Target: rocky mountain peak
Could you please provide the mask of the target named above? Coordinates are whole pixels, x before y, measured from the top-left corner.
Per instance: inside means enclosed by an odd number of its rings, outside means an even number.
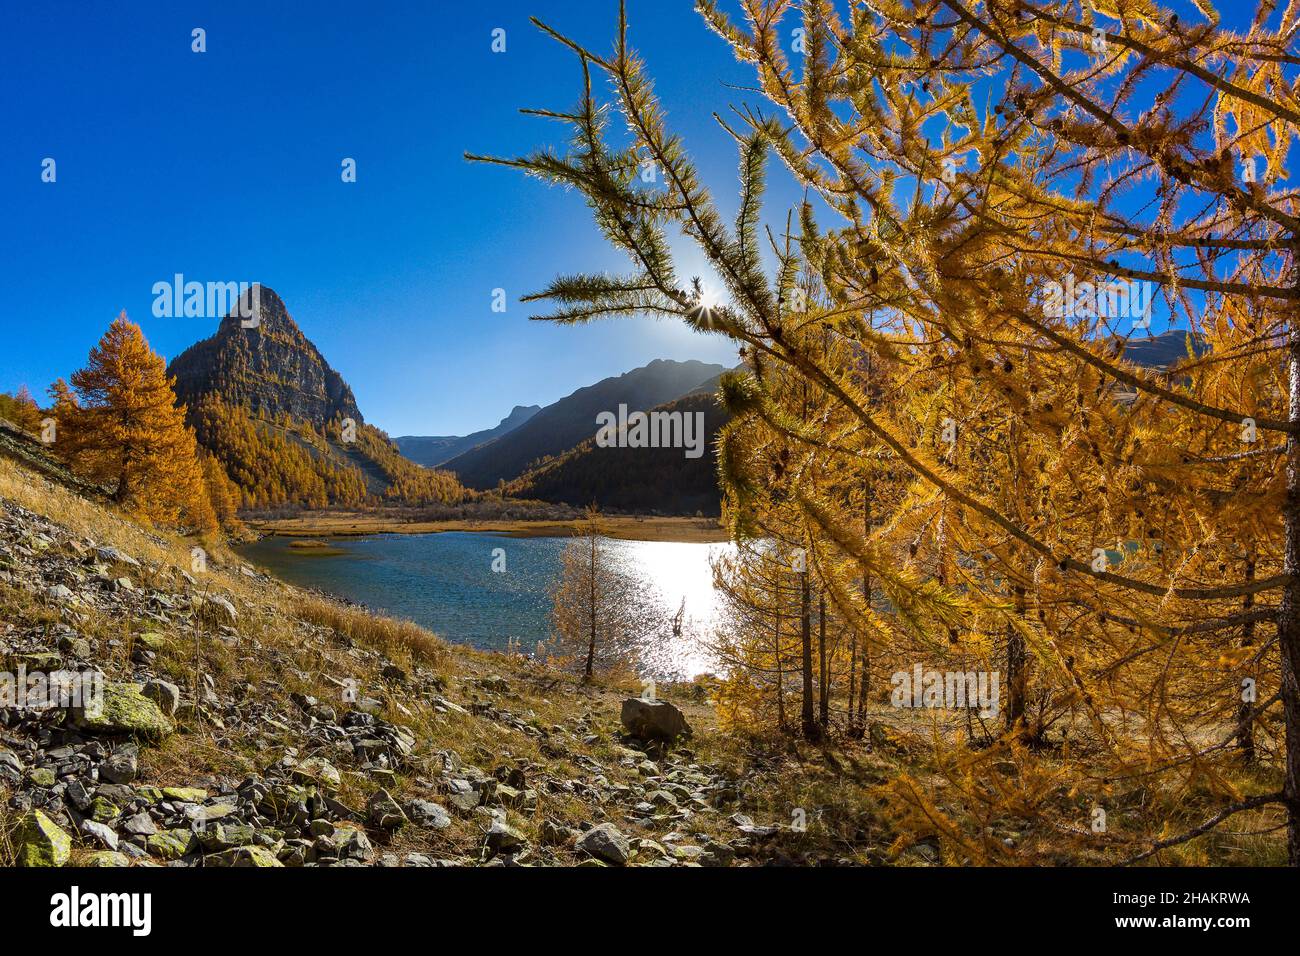
[[[322,429],[331,420],[341,417],[363,422],[352,391],[293,320],[280,296],[270,287],[257,286],[242,298],[239,306],[222,320],[216,333],[186,350],[172,362],[168,372],[175,377],[179,400],[191,406],[212,393],[228,404],[246,407],[257,417],[273,418],[282,413]]]

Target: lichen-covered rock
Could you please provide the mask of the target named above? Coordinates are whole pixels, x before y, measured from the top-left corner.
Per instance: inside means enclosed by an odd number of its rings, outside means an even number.
[[[71,837],[39,809],[26,814],[21,820],[13,836],[16,858],[19,865],[25,867],[61,867],[68,861],[71,851]]]
[[[200,788],[186,787],[169,787],[162,788],[163,796],[172,800],[193,803],[201,802],[207,798],[208,794],[206,790]]]
[[[204,866],[223,867],[283,867],[283,865],[273,852],[263,846],[243,846],[206,857],[204,861]]]
[[[349,825],[340,825],[336,830],[331,841],[332,845],[336,848],[339,856],[346,859],[352,859],[362,861],[368,861],[373,854],[373,846],[364,831],[357,827]]]
[[[88,811],[91,819],[96,822],[106,824],[116,819],[121,813],[120,809],[107,798],[97,795],[92,801]]]
[[[157,652],[167,649],[171,644],[170,639],[163,635],[155,632],[146,632],[134,636],[134,642],[138,645],[142,646],[147,649]]]
[[[210,852],[223,851],[252,844],[256,837],[256,831],[252,826],[245,824],[224,824],[219,823],[202,828],[197,837],[204,849]]]
[[[56,782],[56,777],[54,771],[50,768],[41,767],[31,769],[28,774],[28,778],[32,786],[48,788],[54,786]]]
[[[95,868],[116,867],[127,867],[131,865],[128,857],[124,853],[108,850],[102,850],[90,854],[83,859],[82,866]]]
[[[71,712],[73,724],[81,730],[92,733],[115,734],[127,734],[153,740],[160,739],[172,733],[175,727],[154,702],[144,696],[139,685],[131,683],[109,683],[104,686],[101,707],[76,708]]]
[[[149,852],[165,860],[173,860],[180,859],[196,847],[196,841],[194,833],[187,829],[171,829],[147,837],[146,845]]]

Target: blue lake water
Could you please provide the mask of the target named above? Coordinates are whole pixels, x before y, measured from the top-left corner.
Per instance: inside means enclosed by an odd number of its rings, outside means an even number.
[[[504,649],[513,639],[528,653],[550,636],[550,589],[558,577],[564,538],[520,538],[482,533],[448,532],[418,535],[380,535],[357,538],[323,539],[334,555],[290,547],[290,539],[270,537],[239,549],[242,556],[283,580],[342,596],[395,616],[411,619],[450,641],[488,649]],[[712,668],[715,664],[707,649],[717,609],[709,557],[727,549],[729,545],[609,540],[604,544],[618,574],[629,581],[636,595],[639,655],[642,671],[659,678],[689,678]],[[505,572],[492,571],[495,548],[504,550]],[[673,619],[686,602],[681,634],[674,634]]]

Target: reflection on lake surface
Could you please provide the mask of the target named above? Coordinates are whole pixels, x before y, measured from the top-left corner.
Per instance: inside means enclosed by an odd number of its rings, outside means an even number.
[[[242,556],[287,581],[342,596],[395,616],[409,618],[451,641],[501,651],[512,638],[528,653],[550,636],[548,591],[559,574],[560,558],[567,538],[517,538],[488,534],[448,532],[433,534],[328,539],[328,549],[293,549],[288,539],[271,537],[239,549]],[[731,547],[721,544],[607,540],[604,545],[619,574],[632,583],[636,598],[642,671],[657,678],[690,678],[714,666],[702,640],[710,636],[717,610],[709,559]],[[506,572],[492,572],[493,550],[505,550]],[[674,635],[673,619],[686,601],[680,635]]]

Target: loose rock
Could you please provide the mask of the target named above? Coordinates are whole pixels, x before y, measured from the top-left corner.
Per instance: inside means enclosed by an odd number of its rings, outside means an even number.
[[[35,810],[25,815],[21,820],[13,837],[16,858],[19,865],[25,867],[60,867],[67,863],[71,852],[71,837],[41,811]]]
[[[630,846],[626,837],[612,824],[606,823],[592,828],[582,835],[577,842],[577,848],[602,861],[615,865],[624,865],[630,857]]]
[[[689,725],[681,711],[668,701],[646,701],[639,698],[630,698],[623,701],[621,712],[621,722],[632,736],[642,740],[659,740],[671,742],[681,736],[692,734]]]

